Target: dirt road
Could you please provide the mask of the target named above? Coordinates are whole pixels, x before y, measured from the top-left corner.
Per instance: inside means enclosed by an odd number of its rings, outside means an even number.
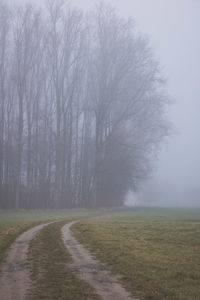
[[[24,300],[28,299],[27,292],[29,288],[31,283],[28,269],[27,264],[27,256],[28,246],[30,241],[40,229],[52,223],[52,222],[40,225],[39,225],[25,232],[18,237],[13,244],[10,249],[6,260],[3,266],[2,271],[2,275],[0,279],[0,300]]]
[[[70,227],[77,222],[72,222],[65,225],[62,229],[63,239],[64,243],[67,248],[73,259],[73,264],[71,264],[72,269],[76,270],[79,274],[80,278],[86,281],[95,289],[97,293],[102,299],[107,300],[139,300],[135,298],[133,299],[129,293],[119,284],[117,277],[111,274],[111,272],[106,270],[106,266],[93,258],[89,251],[80,244],[77,241],[73,236]]]
[[[116,276],[112,275],[110,271],[106,270],[106,266],[93,258],[88,250],[78,243],[71,233],[70,227],[77,222],[77,221],[66,224],[62,229],[63,239],[64,243],[73,259],[73,264],[70,265],[72,269],[77,271],[81,279],[87,281],[96,291],[101,298],[105,300],[139,300],[137,299],[133,299],[127,291],[120,285]],[[7,258],[2,268],[2,274],[0,278],[0,300],[28,300],[29,298],[28,292],[31,286],[31,283],[29,271],[27,264],[27,254],[29,243],[34,237],[36,233],[44,227],[54,222],[49,222],[35,227],[21,234],[15,241],[9,250]]]

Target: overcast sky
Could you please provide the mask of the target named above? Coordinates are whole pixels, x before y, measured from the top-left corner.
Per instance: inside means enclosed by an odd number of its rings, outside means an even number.
[[[168,90],[173,102],[169,110],[169,115],[173,123],[174,129],[174,135],[170,137],[159,156],[159,160],[157,164],[157,169],[152,179],[146,186],[146,194],[154,198],[156,204],[166,201],[171,204],[173,203],[178,205],[191,203],[195,205],[200,204],[200,0],[106,0],[114,5],[120,15],[134,17],[139,31],[148,35],[155,53],[159,60],[162,67],[164,77],[168,80]],[[94,6],[95,0],[73,0],[71,3],[88,10]],[[16,4],[24,0],[10,0]],[[43,0],[37,0],[37,3],[42,3]]]

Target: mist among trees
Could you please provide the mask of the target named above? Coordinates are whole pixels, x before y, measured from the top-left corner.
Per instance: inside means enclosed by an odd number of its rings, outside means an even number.
[[[167,123],[165,117],[165,111],[167,100],[158,64],[147,39],[137,33],[132,20],[119,17],[114,10],[101,2],[92,13],[86,14],[61,0],[47,1],[46,6],[40,9],[29,5],[16,8],[10,7],[4,1],[0,3],[0,208],[61,208],[122,206],[128,191],[137,189],[139,184],[150,174],[155,153],[167,132]]]

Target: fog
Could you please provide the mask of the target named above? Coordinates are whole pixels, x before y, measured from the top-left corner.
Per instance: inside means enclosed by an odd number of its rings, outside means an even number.
[[[162,69],[164,75],[167,79],[167,86],[172,102],[168,112],[173,125],[173,132],[166,144],[163,148],[158,158],[157,169],[154,173],[151,179],[144,188],[144,192],[139,195],[139,198],[154,205],[189,205],[200,206],[200,78],[199,74],[200,66],[200,1],[196,0],[171,0],[167,1],[163,0],[128,0],[120,1],[120,0],[111,1],[121,14],[127,16],[133,16],[140,31],[147,34],[163,68]],[[86,2],[90,6],[92,1],[84,1],[84,6]],[[80,6],[83,1],[74,1]],[[129,203],[131,203],[131,197],[129,197]]]
[[[168,82],[168,89],[173,103],[170,108],[169,115],[174,127],[174,132],[160,155],[157,169],[151,181],[149,181],[142,196],[153,204],[174,205],[200,205],[200,135],[199,128],[200,104],[199,100],[200,96],[199,73],[200,61],[200,1],[176,1],[145,1],[134,1],[131,11],[135,11],[134,15],[141,30],[148,33],[163,66],[163,70]]]
[[[111,3],[116,7],[118,14],[127,17],[129,16],[135,19],[137,30],[148,36],[153,49],[162,67],[162,73],[167,80],[167,89],[170,96],[171,102],[168,112],[169,118],[172,123],[172,132],[163,146],[159,154],[155,169],[150,179],[143,184],[142,190],[135,197],[129,194],[128,203],[134,205],[137,201],[152,205],[171,205],[178,206],[183,205],[196,206],[200,206],[200,132],[199,134],[200,123],[199,119],[200,113],[200,84],[199,80],[200,60],[200,1],[190,0],[171,0],[167,1],[163,0],[127,0],[121,1],[119,0],[105,1]],[[94,0],[73,0],[73,4],[86,10],[90,10],[94,5]],[[25,1],[11,0],[13,4],[23,3]],[[39,3],[43,1],[36,1]]]

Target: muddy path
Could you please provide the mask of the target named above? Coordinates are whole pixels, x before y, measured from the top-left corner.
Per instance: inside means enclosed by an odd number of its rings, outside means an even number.
[[[1,269],[0,286],[0,300],[24,300],[28,299],[27,293],[31,285],[29,270],[27,264],[27,255],[29,243],[34,237],[36,233],[44,227],[55,222],[49,222],[35,227],[25,232],[19,236],[17,238],[10,248],[8,252],[7,258]]]
[[[130,294],[124,289],[118,281],[118,279],[116,276],[112,275],[110,271],[106,270],[106,265],[101,263],[93,258],[89,251],[80,244],[78,242],[73,236],[70,227],[78,221],[76,221],[67,224],[62,228],[63,240],[66,247],[73,258],[73,262],[70,266],[79,274],[80,278],[86,281],[95,289],[97,294],[104,300],[139,300],[135,298],[132,298]]]

